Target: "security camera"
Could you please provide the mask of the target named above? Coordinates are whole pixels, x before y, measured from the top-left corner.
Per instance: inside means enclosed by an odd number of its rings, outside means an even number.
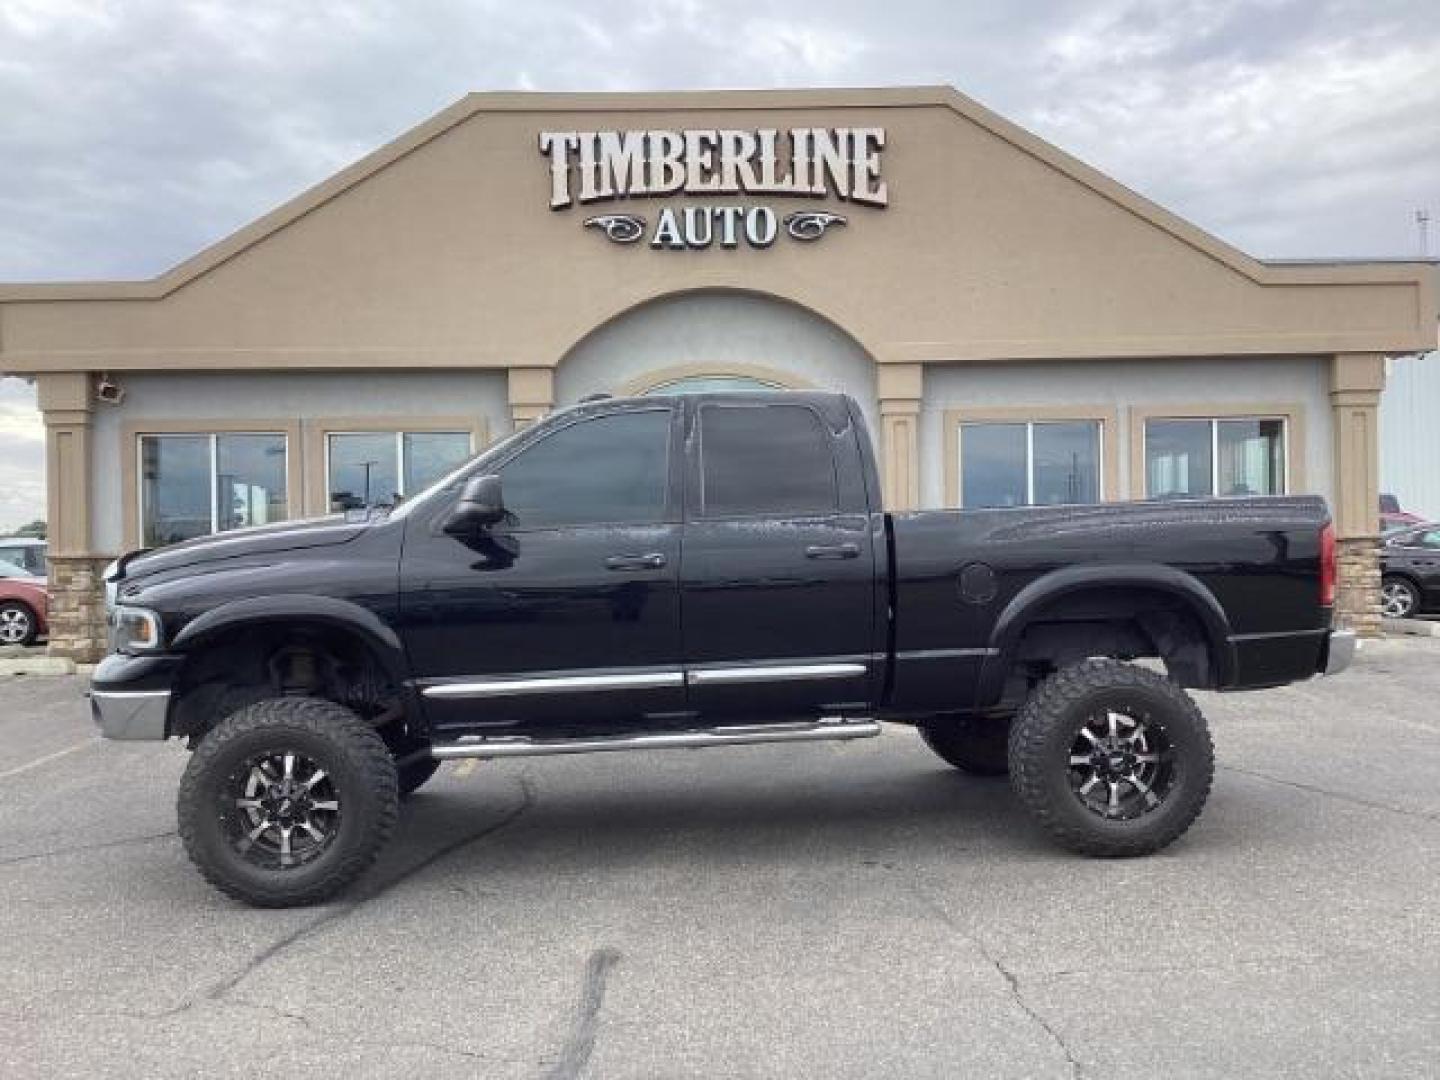
[[[123,402],[126,391],[107,375],[102,375],[96,384],[95,393],[98,400],[111,405],[119,405]]]

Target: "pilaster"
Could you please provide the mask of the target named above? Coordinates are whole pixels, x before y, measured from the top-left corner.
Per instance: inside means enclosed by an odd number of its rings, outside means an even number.
[[[881,423],[879,455],[885,508],[892,511],[914,510],[920,505],[920,487],[918,429],[923,386],[923,365],[917,363],[877,365],[876,374]]]
[[[508,392],[512,423],[517,429],[541,419],[554,408],[554,369],[541,367],[513,367],[508,370]]]

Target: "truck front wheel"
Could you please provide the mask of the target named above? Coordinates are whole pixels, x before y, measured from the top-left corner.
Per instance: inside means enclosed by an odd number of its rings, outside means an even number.
[[[1011,718],[958,717],[947,720],[936,720],[920,726],[918,730],[925,745],[948,764],[969,774],[981,776],[1003,776],[1008,772],[1007,747]]]
[[[399,803],[395,762],[381,737],[347,708],[323,699],[293,697],[261,701],[238,710],[206,735],[190,759],[181,782],[178,799],[179,832],[189,856],[210,883],[234,898],[261,907],[287,907],[321,902],[343,889],[370,865],[394,828]]]
[[[1140,856],[1160,850],[1184,833],[1197,818],[1208,796],[1213,776],[1213,748],[1205,720],[1191,698],[1181,688],[1155,672],[1110,659],[1093,659],[1062,669],[1037,686],[1016,717],[1009,739],[1010,776],[1016,793],[1044,829],[1063,846],[1088,855],[1107,857]]]

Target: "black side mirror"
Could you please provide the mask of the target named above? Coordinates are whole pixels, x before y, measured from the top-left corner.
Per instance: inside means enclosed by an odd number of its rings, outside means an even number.
[[[502,497],[501,478],[493,474],[470,478],[464,485],[459,499],[444,521],[442,527],[444,532],[451,535],[474,535],[502,521],[506,515]]]

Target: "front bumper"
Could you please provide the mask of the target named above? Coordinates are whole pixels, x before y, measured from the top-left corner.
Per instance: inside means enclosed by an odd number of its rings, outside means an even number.
[[[140,657],[112,654],[104,659],[95,670],[89,695],[92,718],[104,738],[120,740],[162,740],[168,737],[168,717],[173,682],[179,670],[182,658],[162,655]]]
[[[1328,676],[1338,674],[1349,668],[1359,647],[1359,643],[1355,633],[1349,630],[1335,630],[1329,634],[1321,667],[1322,673]]]

